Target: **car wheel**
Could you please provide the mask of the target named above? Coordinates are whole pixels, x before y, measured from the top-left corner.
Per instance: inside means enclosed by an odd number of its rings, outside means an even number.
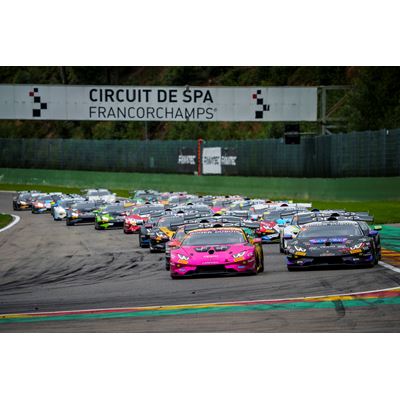
[[[140,232],[138,238],[139,243],[139,247],[142,248],[143,248],[142,238]]]
[[[299,268],[297,267],[287,266],[287,270],[291,272],[294,272],[299,271]]]
[[[73,226],[74,224],[67,220],[66,221],[66,225],[69,226]]]
[[[258,272],[260,273],[264,272],[264,258],[262,255],[260,262],[261,263],[260,268]]]
[[[95,222],[94,226],[96,230],[100,230],[100,226]]]

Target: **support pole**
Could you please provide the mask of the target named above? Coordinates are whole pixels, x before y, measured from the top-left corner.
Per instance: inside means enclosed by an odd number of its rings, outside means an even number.
[[[202,167],[201,169],[202,163],[202,156],[201,158],[202,152],[202,145],[203,141],[200,137],[198,140],[198,147],[197,151],[198,153],[197,157],[198,161],[198,176],[200,176],[202,171]]]

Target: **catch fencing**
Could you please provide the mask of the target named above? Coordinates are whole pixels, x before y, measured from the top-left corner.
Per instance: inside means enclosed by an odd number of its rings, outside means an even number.
[[[320,136],[303,135],[299,144],[285,144],[283,139],[211,141],[204,141],[201,147],[221,147],[222,175],[288,177],[353,177],[400,176],[400,129],[389,130],[358,132]],[[99,140],[54,139],[20,139],[0,138],[0,168],[33,168],[50,169],[169,173],[196,173],[198,169],[198,142],[194,140],[177,141]]]

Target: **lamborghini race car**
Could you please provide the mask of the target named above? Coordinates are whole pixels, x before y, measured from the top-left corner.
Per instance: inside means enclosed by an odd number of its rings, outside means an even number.
[[[65,198],[63,198],[57,201],[51,208],[51,213],[55,221],[60,221],[66,218],[67,213],[67,209],[71,207],[74,204],[78,202],[82,202],[86,200],[85,199],[81,197],[73,195]]]
[[[51,208],[55,203],[58,198],[58,195],[54,194],[52,195],[46,195],[38,196],[32,203],[32,207],[31,209],[34,214],[50,213],[51,212]]]
[[[108,229],[115,228],[122,228],[124,225],[124,221],[126,216],[129,212],[131,208],[125,207],[123,203],[113,203],[101,208],[95,215],[95,222],[94,226],[96,230]]]
[[[280,238],[280,252],[285,254],[288,242],[289,242],[296,237],[302,225],[312,222],[332,220],[352,220],[360,222],[360,227],[368,233],[369,229],[367,222],[372,222],[374,218],[367,213],[369,212],[348,212],[344,210],[318,210],[314,209],[313,211],[302,211],[293,215],[290,222],[284,226],[281,227]],[[380,245],[379,234],[374,240]]]
[[[71,208],[67,209],[66,221],[66,225],[69,226],[75,225],[79,223],[94,223],[95,219],[95,210],[99,207],[99,203],[92,201],[84,201],[86,202],[81,202],[73,204]]]
[[[300,231],[295,239],[289,242],[287,249],[287,267],[289,271],[315,266],[320,267],[335,265],[374,266],[378,261],[378,255],[374,240],[377,231],[371,230],[366,237],[358,222],[354,221],[324,221],[322,222],[313,222],[303,225]]]
[[[86,196],[87,201],[96,202],[101,201],[105,203],[114,203],[116,200],[116,195],[115,193],[111,193],[110,191],[106,189],[101,188],[99,189],[88,189],[84,191],[83,191],[85,198]]]
[[[144,224],[140,226],[140,228],[138,236],[139,247],[144,248],[148,248],[150,244],[150,232],[151,234],[153,228],[157,223],[161,216],[153,216],[155,217],[150,217]]]
[[[192,275],[229,274],[256,274],[264,270],[263,253],[260,239],[249,239],[241,228],[231,227],[224,227],[220,228],[213,228],[199,229],[188,233],[180,246],[171,250],[170,269],[171,278],[175,279]]]
[[[179,223],[184,223],[185,220],[183,215],[175,215],[167,216],[167,215],[160,218],[157,222],[151,229],[149,233],[149,244],[150,252],[161,252],[165,251],[165,245],[171,238]],[[171,227],[172,224],[175,227]]]
[[[32,208],[32,203],[34,196],[33,195],[39,196],[41,193],[34,191],[20,191],[22,192],[17,192],[17,195],[13,197],[13,208],[15,211],[22,210],[27,210]]]
[[[124,220],[123,228],[125,234],[131,233],[135,233],[140,231],[140,227],[152,216],[160,216],[165,213],[163,204],[145,204],[145,205],[133,208],[126,216]]]

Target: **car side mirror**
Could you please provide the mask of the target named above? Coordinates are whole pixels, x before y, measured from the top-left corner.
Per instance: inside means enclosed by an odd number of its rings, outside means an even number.
[[[368,236],[371,237],[375,237],[379,232],[376,230],[370,230]]]
[[[373,228],[373,230],[378,231],[382,230],[382,226],[380,225],[375,225]]]
[[[290,240],[294,237],[290,234],[285,234],[283,238],[286,240]]]
[[[254,238],[253,240],[253,244],[261,244],[262,242],[261,238]]]
[[[138,225],[143,225],[143,221],[141,220],[137,220],[136,223]]]

